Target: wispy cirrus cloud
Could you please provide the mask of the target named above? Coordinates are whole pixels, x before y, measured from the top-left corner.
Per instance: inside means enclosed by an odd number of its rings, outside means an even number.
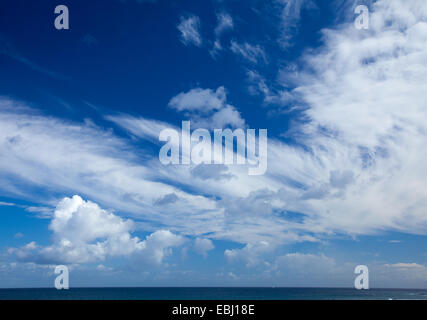
[[[0,34],[0,54],[8,57],[16,61],[25,65],[31,69],[42,74],[49,76],[56,79],[64,80],[69,78],[57,72],[41,66],[37,63],[25,56],[18,52],[18,51],[11,42],[8,41],[5,37]]]
[[[224,32],[231,30],[234,28],[234,23],[232,18],[230,14],[226,12],[222,12],[218,14],[217,15],[217,25],[215,28],[214,32],[216,36],[216,37],[220,37]]]
[[[256,64],[257,63],[261,61],[265,63],[269,62],[268,61],[264,49],[259,45],[253,45],[246,42],[242,43],[239,43],[235,41],[231,41],[231,45],[230,48],[232,52],[248,61]]]
[[[202,38],[200,32],[200,18],[194,15],[186,17],[182,16],[180,18],[180,22],[177,27],[180,32],[180,38],[181,42],[185,45],[194,45],[198,47],[202,46]]]
[[[318,8],[313,0],[274,0],[281,9],[281,15],[280,36],[278,40],[280,45],[285,49],[293,45],[292,41],[298,32],[301,15],[303,10],[312,10]]]

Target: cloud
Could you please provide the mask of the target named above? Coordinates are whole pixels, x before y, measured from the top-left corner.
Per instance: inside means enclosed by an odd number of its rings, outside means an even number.
[[[227,180],[233,178],[232,174],[228,173],[227,174],[228,168],[226,165],[220,164],[212,164],[208,165],[204,164],[199,164],[191,170],[192,175],[199,178],[203,180]]]
[[[80,194],[106,206],[128,213],[155,224],[168,220],[171,226],[185,225],[180,216],[189,212],[198,213],[214,209],[214,201],[199,195],[193,195],[165,182],[163,175],[169,176],[164,167],[158,163],[158,151],[153,153],[149,147],[141,149],[131,146],[129,142],[114,135],[111,130],[103,130],[92,124],[74,123],[38,114],[35,110],[26,108],[20,103],[9,100],[0,99],[0,121],[2,129],[0,133],[0,176],[0,188],[5,195],[11,195],[44,205],[49,204],[69,193]],[[155,205],[158,198],[174,193],[182,200],[176,204],[173,214],[166,219],[169,210]],[[157,124],[152,122],[144,134],[157,134],[154,139],[158,141]],[[125,119],[124,124],[130,123],[129,117],[115,119],[119,121]],[[153,230],[154,226],[146,225],[149,231]],[[135,125],[132,129],[136,130],[142,126]],[[41,197],[35,197],[36,193]]]
[[[252,45],[246,42],[241,44],[236,42],[236,41],[231,40],[231,46],[230,48],[233,53],[242,57],[246,60],[255,64],[259,62],[260,61],[264,61],[262,62],[267,63],[267,60],[266,55],[263,49],[258,45]]]
[[[269,242],[265,241],[261,241],[253,244],[251,242],[241,249],[229,249],[225,250],[224,255],[229,262],[235,262],[244,261],[249,268],[261,262],[260,257],[267,252],[271,252],[274,248]]]
[[[245,122],[235,107],[227,103],[227,100],[225,88],[222,86],[215,90],[209,89],[196,88],[184,93],[184,91],[171,99],[168,105],[171,108],[184,113],[191,118],[194,126],[205,128],[223,128],[227,126],[240,128],[245,126]]]
[[[385,264],[386,267],[397,268],[407,269],[418,268],[425,268],[425,267],[419,264],[415,263],[398,263],[394,264]]]
[[[306,122],[297,129],[302,133],[300,141],[306,145],[314,156],[312,160],[322,162],[317,173],[312,172],[312,182],[308,192],[316,192],[318,196],[304,198],[313,205],[312,209],[316,213],[319,226],[349,232],[371,233],[375,230],[391,229],[413,233],[426,233],[427,221],[423,213],[427,205],[427,194],[424,190],[426,169],[423,160],[426,156],[423,146],[426,142],[425,91],[421,85],[427,78],[427,70],[425,60],[426,48],[423,44],[427,36],[426,23],[423,18],[427,11],[427,5],[421,1],[408,2],[396,0],[375,2],[371,15],[371,25],[368,32],[361,32],[351,23],[323,32],[324,46],[315,52],[306,54],[302,60],[303,70],[296,81],[296,91],[300,100],[309,107],[301,113]],[[340,188],[344,193],[330,192],[330,187]]]
[[[25,65],[31,69],[42,74],[44,74],[53,78],[63,80],[69,79],[67,77],[62,75],[55,71],[46,68],[41,66],[37,63],[31,60],[18,52],[16,48],[0,34],[0,53],[12,59]]]
[[[248,70],[247,74],[247,78],[249,83],[249,93],[253,95],[260,95],[264,97],[264,105],[276,107],[272,110],[278,110],[282,113],[286,113],[302,111],[304,109],[296,98],[294,94],[286,89],[281,89],[275,88],[258,72],[254,70]],[[270,114],[272,109],[270,109]]]
[[[232,18],[228,13],[224,12],[217,14],[217,25],[214,31],[215,34],[217,38],[221,36],[225,31],[232,30],[234,27],[233,19]]]
[[[202,255],[206,258],[207,257],[207,253],[215,248],[211,240],[204,238],[196,238],[194,242],[194,250],[198,253]]]
[[[136,237],[132,237],[131,233],[134,227],[134,222],[130,220],[125,220],[118,216],[102,209],[96,204],[89,201],[85,201],[80,197],[76,195],[71,198],[65,198],[59,202],[48,228],[53,232],[52,244],[48,246],[42,246],[33,241],[22,247],[9,249],[9,253],[22,262],[31,262],[39,264],[76,264],[103,261],[108,257],[137,256],[141,259],[150,260],[157,264],[161,264],[165,256],[167,256],[170,248],[184,243],[184,238],[173,234],[167,230],[159,230],[150,235],[143,241]]]
[[[16,206],[16,204],[7,202],[0,202],[0,206]]]
[[[169,107],[170,107],[178,111],[198,111],[202,113],[208,113],[212,111],[217,111],[223,108],[226,101],[226,93],[224,87],[220,87],[215,91],[209,89],[195,88],[186,93],[181,93],[172,98],[169,103]]]
[[[180,21],[177,27],[181,34],[181,42],[186,46],[190,45],[194,45],[198,47],[202,46],[202,39],[200,33],[200,21],[199,17],[193,15],[186,18],[181,16]]]
[[[319,255],[313,254],[293,253],[289,253],[282,256],[277,257],[274,268],[284,273],[301,274],[316,274],[320,275],[329,274],[333,274],[336,270],[337,266],[335,260],[322,254]]]
[[[279,43],[283,48],[287,48],[293,45],[292,41],[297,33],[299,28],[299,23],[301,16],[302,10],[312,10],[317,8],[316,4],[311,0],[275,0],[278,5],[282,8],[281,13],[281,35],[279,39]]]
[[[138,258],[144,260],[148,259],[157,264],[161,264],[166,257],[172,253],[172,248],[182,246],[186,242],[185,238],[179,235],[174,234],[168,230],[160,230],[153,233],[146,238],[144,242],[145,244],[145,249],[138,253]]]
[[[148,139],[152,141],[158,141],[158,137],[161,131],[167,128],[171,128],[174,126],[165,122],[151,119],[141,118],[143,117],[138,118],[138,121],[135,121],[135,118],[131,116],[120,114],[122,115],[106,116],[105,115],[105,119],[112,122],[121,127],[124,128],[133,135],[144,139]]]

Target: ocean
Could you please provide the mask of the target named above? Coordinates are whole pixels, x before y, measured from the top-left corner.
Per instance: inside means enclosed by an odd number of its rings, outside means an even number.
[[[417,289],[372,289],[359,291],[351,288],[71,288],[68,290],[57,290],[53,288],[31,288],[27,289],[0,289],[0,300],[391,300],[427,300],[427,290]]]

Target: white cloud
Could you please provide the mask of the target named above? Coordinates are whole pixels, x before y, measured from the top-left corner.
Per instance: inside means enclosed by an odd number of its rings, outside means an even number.
[[[227,103],[227,100],[225,88],[221,86],[214,91],[210,89],[195,88],[187,92],[182,92],[171,99],[168,106],[180,112],[183,112],[191,118],[193,126],[207,128],[222,128],[229,126],[237,128],[245,127],[245,122],[235,107]]]
[[[200,21],[199,17],[193,15],[186,18],[181,16],[180,21],[177,27],[181,34],[181,40],[186,46],[191,44],[200,47],[202,44],[202,39],[200,33]]]
[[[215,209],[214,201],[199,195],[193,195],[169,184],[159,181],[165,168],[158,163],[158,154],[142,149],[135,149],[129,142],[93,125],[68,122],[55,118],[41,115],[17,102],[0,98],[0,122],[2,129],[0,133],[0,176],[0,188],[5,195],[10,195],[44,205],[55,205],[64,194],[74,193],[83,195],[105,206],[131,214],[147,221],[146,229],[151,232],[155,229],[151,224],[166,223],[173,228],[183,225],[182,215],[194,214],[202,220],[204,215],[197,215],[201,212],[208,213]],[[154,122],[146,121],[130,129],[137,134],[141,130],[145,135],[157,135],[153,139],[158,140],[158,125]],[[181,200],[175,204],[174,212],[155,204],[158,199],[174,192]],[[116,121],[130,127],[130,119],[119,116]],[[28,211],[39,213],[41,209],[44,217],[49,217],[45,209],[32,208]],[[35,194],[48,195],[45,197],[35,197]]]
[[[214,32],[217,37],[220,37],[225,31],[232,30],[234,27],[233,19],[232,18],[228,13],[222,12],[217,15],[217,18],[218,22]]]
[[[311,0],[275,0],[278,5],[282,8],[281,15],[281,35],[279,41],[283,48],[287,48],[292,46],[292,41],[298,31],[301,14],[303,10],[312,10],[317,8],[316,4]]]
[[[208,252],[209,251],[213,250],[215,247],[212,242],[211,240],[204,238],[196,238],[194,242],[194,250],[198,253],[206,257]]]
[[[221,43],[221,39],[222,35],[228,31],[232,30],[234,27],[234,23],[232,17],[226,12],[222,12],[218,14],[217,15],[217,25],[214,30],[215,38],[212,49],[209,51],[212,57],[216,58],[219,53],[219,52],[223,50],[223,47]]]
[[[407,269],[418,268],[425,268],[425,267],[419,264],[415,263],[398,263],[394,264],[385,264],[386,267],[399,268]]]
[[[13,44],[8,41],[3,35],[0,35],[0,54],[8,57],[26,66],[35,71],[46,75],[56,79],[63,80],[69,79],[55,71],[50,70],[39,65],[39,64],[19,53],[13,45]]]
[[[249,70],[247,73],[249,84],[249,93],[253,95],[263,95],[265,105],[270,105],[275,106],[278,110],[279,108],[281,113],[287,113],[295,111],[299,111],[302,109],[294,95],[285,89],[279,89],[273,88],[266,82],[268,81],[255,70]]]
[[[0,202],[0,206],[16,206],[14,203],[4,202]]]
[[[254,244],[250,243],[241,249],[229,249],[225,250],[224,254],[226,258],[229,262],[233,262],[244,261],[248,267],[254,266],[260,262],[260,256],[267,252],[271,252],[274,248],[271,244],[266,241],[261,241]]]
[[[145,249],[138,253],[140,259],[148,259],[152,260],[155,264],[161,264],[166,257],[172,253],[172,248],[177,247],[182,245],[186,242],[185,238],[179,235],[174,234],[168,230],[160,230],[155,232],[148,236],[144,242],[145,244]]]
[[[209,164],[211,165],[203,164],[199,164],[191,170],[191,174],[194,176],[199,178],[203,180],[217,180],[215,181],[223,180],[227,180],[233,178],[232,174],[228,173],[228,168],[226,165],[220,164]]]
[[[215,91],[208,89],[196,88],[189,91],[185,93],[181,93],[172,98],[169,103],[169,107],[181,112],[184,111],[198,111],[202,113],[208,113],[213,111],[217,111],[223,108],[226,101],[226,93],[224,87],[220,87]]]
[[[246,42],[241,44],[236,42],[237,41],[231,41],[231,46],[230,48],[232,52],[244,58],[244,59],[253,63],[257,63],[260,61],[267,63],[267,59],[264,50],[261,46],[257,45],[252,45]]]
[[[143,260],[161,264],[165,256],[169,254],[170,248],[182,245],[186,241],[182,236],[176,235],[167,230],[159,230],[150,235],[143,241],[136,237],[132,237],[131,233],[135,223],[130,220],[125,220],[118,216],[102,209],[96,204],[89,201],[85,201],[80,197],[76,195],[71,198],[64,198],[57,206],[48,229],[53,230],[52,244],[48,246],[41,246],[33,241],[22,247],[9,249],[9,254],[14,255],[19,261],[43,264],[55,264],[59,263],[76,264],[103,261],[108,257],[135,256]]]
[[[282,256],[277,257],[274,267],[277,271],[284,273],[301,274],[321,275],[330,274],[334,274],[337,270],[337,265],[335,260],[322,254],[318,255],[313,254],[293,253],[289,253]]]
[[[147,139],[153,141],[158,141],[158,137],[160,133],[163,129],[170,128],[173,126],[168,123],[156,120],[141,118],[139,118],[139,121],[133,121],[134,118],[130,116],[121,114],[123,115],[107,116],[104,118],[107,120],[113,122],[121,127],[125,127],[127,131],[140,138]]]
[[[376,230],[392,229],[406,232],[425,233],[427,229],[427,220],[424,215],[427,205],[426,179],[425,150],[422,146],[426,143],[427,137],[424,128],[426,124],[426,95],[422,84],[427,80],[426,47],[427,29],[425,19],[427,4],[422,1],[394,1],[376,1],[371,14],[371,26],[369,32],[360,32],[350,23],[333,30],[324,30],[325,45],[314,54],[307,54],[302,61],[308,71],[300,73],[295,91],[309,108],[303,113],[308,123],[298,128],[303,134],[301,142],[310,148],[313,158],[307,158],[314,170],[310,174],[310,178],[296,179],[308,187],[306,191],[320,195],[310,199],[306,197],[305,206],[309,205],[316,214],[316,220],[319,227],[350,233],[370,233]],[[347,176],[345,185],[338,186],[333,175],[336,170]],[[319,161],[320,166],[316,169],[315,161]]]

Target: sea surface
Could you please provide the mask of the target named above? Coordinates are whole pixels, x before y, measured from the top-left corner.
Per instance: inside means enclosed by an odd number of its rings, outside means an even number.
[[[392,299],[401,300],[427,300],[427,290],[415,289],[380,289],[358,290],[350,288],[71,288],[67,290],[57,290],[53,288],[33,288],[29,289],[0,289],[0,300],[388,300]]]

